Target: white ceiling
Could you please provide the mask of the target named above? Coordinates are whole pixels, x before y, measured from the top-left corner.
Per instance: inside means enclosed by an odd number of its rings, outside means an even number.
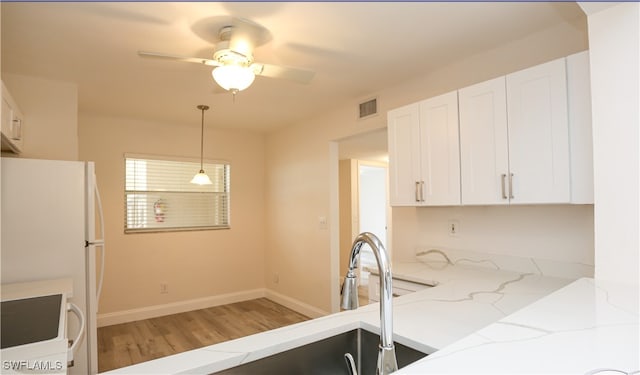
[[[2,2],[2,73],[23,74],[77,83],[80,112],[102,114],[197,126],[199,122],[198,104],[209,104],[213,109],[207,115],[207,126],[242,128],[265,132],[311,117],[347,102],[370,95],[383,88],[393,86],[451,62],[559,23],[585,16],[576,3],[506,3],[466,2],[446,3],[424,2],[351,2],[273,2],[174,3],[126,2],[96,3]],[[210,75],[211,68],[203,65],[139,58],[137,50],[164,52],[170,54],[211,58],[212,43],[200,37],[210,23],[213,27],[231,16],[247,18],[268,28],[273,36],[271,41],[255,50],[256,61],[299,67],[316,71],[316,76],[308,86],[282,80],[258,77],[252,86],[238,95],[234,104],[230,93],[220,93]]]

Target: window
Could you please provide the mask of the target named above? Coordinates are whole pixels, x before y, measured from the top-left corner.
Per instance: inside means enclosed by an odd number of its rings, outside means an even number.
[[[190,183],[191,178],[200,168],[200,162],[164,159],[160,157],[142,157],[125,155],[126,172],[125,185],[125,233],[213,229],[229,229],[230,185],[230,164],[221,162],[204,163],[204,169],[213,183],[212,185],[196,185]]]

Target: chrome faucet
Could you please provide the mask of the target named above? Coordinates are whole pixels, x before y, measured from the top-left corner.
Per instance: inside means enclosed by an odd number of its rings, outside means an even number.
[[[387,253],[384,247],[378,238],[373,233],[365,232],[358,235],[354,240],[350,254],[348,271],[343,285],[342,296],[342,308],[348,310],[354,309],[358,308],[358,299],[356,270],[361,248],[364,243],[368,244],[372,249],[376,259],[380,276],[380,319],[381,323],[380,341],[376,374],[381,375],[390,374],[398,369],[393,340],[392,313],[392,284],[391,263]]]

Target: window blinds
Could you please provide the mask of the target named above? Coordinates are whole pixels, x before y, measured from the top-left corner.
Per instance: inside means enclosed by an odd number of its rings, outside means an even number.
[[[191,178],[200,168],[199,162],[177,160],[157,159],[125,156],[125,233],[157,231],[214,229],[229,228],[230,165],[225,163],[204,163],[204,169],[212,181],[213,185],[198,185],[190,183]]]

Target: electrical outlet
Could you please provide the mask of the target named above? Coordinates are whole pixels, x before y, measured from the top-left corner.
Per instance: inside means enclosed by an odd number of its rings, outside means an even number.
[[[450,219],[448,222],[448,230],[449,236],[456,237],[460,234],[460,225],[458,220]]]
[[[279,284],[279,273],[274,273],[273,276],[273,283],[275,284]]]
[[[166,283],[161,283],[160,286],[160,293],[163,294],[168,294],[168,284]]]
[[[326,216],[319,216],[318,219],[318,225],[319,229],[324,230],[328,229],[327,218]]]

